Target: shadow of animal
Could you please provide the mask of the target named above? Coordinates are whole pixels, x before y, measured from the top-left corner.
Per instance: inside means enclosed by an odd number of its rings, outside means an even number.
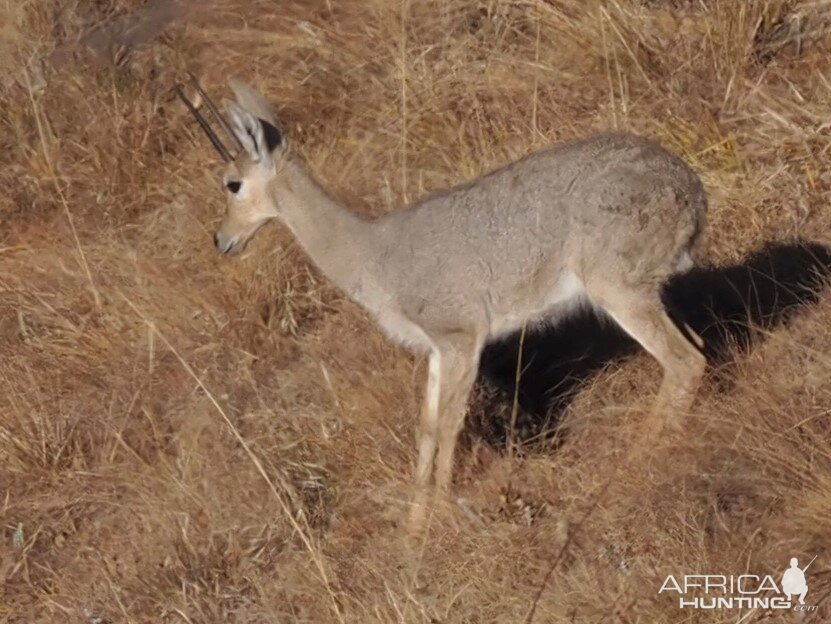
[[[523,443],[556,439],[560,418],[583,385],[605,367],[639,353],[640,347],[615,322],[586,308],[554,326],[528,329],[523,342],[519,331],[488,345],[482,354],[477,384],[471,400],[467,435],[477,436],[495,448],[505,448],[514,419],[514,440]],[[816,243],[801,241],[788,244],[769,244],[751,254],[738,264],[720,267],[697,267],[672,279],[664,288],[663,300],[668,312],[676,323],[683,321],[701,336],[705,344],[704,351],[711,369],[722,389],[730,384],[721,374],[737,352],[747,351],[768,330],[787,324],[794,314],[818,300],[822,289],[831,277],[831,249]],[[521,371],[517,388],[517,364],[522,341]],[[512,415],[515,398],[517,405],[516,415]]]

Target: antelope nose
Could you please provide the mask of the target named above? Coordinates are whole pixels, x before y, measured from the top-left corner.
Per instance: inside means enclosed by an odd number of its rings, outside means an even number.
[[[214,243],[217,249],[220,253],[225,254],[230,250],[233,245],[233,242],[231,238],[222,235],[218,233],[214,233]]]

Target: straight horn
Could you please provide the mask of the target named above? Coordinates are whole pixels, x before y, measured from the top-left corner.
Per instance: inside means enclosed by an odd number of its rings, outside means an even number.
[[[208,122],[185,95],[181,84],[176,86],[176,93],[194,117],[210,140],[212,144],[225,162],[231,162],[233,158],[228,150],[213,130]]]
[[[239,150],[244,149],[240,141],[231,129],[225,118],[220,112],[212,100],[203,88],[194,74],[188,71],[188,74],[194,87],[201,97],[214,117],[223,129],[227,136],[229,136]]]

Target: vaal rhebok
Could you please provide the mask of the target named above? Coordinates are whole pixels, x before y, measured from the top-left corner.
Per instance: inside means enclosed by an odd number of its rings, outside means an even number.
[[[416,481],[420,491],[412,516],[417,519],[423,512],[426,491],[435,468],[435,485],[442,490],[450,485],[455,446],[484,343],[531,323],[555,323],[576,306],[590,305],[610,316],[661,364],[664,374],[652,419],[661,427],[673,415],[688,410],[706,363],[693,342],[701,340],[685,327],[686,336],[667,315],[661,300],[661,287],[672,274],[692,267],[692,250],[705,225],[706,199],[700,180],[687,164],[651,140],[621,133],[600,134],[560,144],[521,159],[470,182],[432,194],[377,220],[361,217],[328,193],[290,149],[264,96],[232,78],[236,102],[226,102],[231,134],[241,149],[235,158],[223,147],[220,151],[228,162],[223,178],[228,208],[214,239],[221,254],[239,251],[263,224],[275,218],[289,228],[309,257],[327,277],[369,312],[391,339],[429,358],[425,397],[419,425]],[[201,118],[215,145],[221,142]]]

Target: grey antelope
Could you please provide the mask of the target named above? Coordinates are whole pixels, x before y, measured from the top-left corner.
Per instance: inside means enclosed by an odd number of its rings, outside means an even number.
[[[578,305],[588,304],[608,314],[661,364],[664,374],[652,419],[659,431],[668,416],[688,409],[705,367],[705,359],[691,341],[701,341],[688,327],[684,334],[666,314],[659,292],[670,275],[692,267],[691,252],[705,225],[706,199],[700,179],[682,160],[650,140],[622,133],[602,134],[564,143],[524,158],[466,184],[432,194],[392,214],[372,220],[358,216],[325,191],[289,147],[264,96],[232,78],[236,102],[225,101],[230,123],[220,121],[241,150],[235,158],[179,89],[179,93],[227,163],[223,179],[228,208],[213,240],[221,254],[240,251],[264,223],[276,218],[286,225],[321,271],[374,317],[392,340],[429,357],[426,390],[419,428],[416,479],[420,494],[412,514],[419,515],[435,464],[435,485],[442,490],[450,485],[456,439],[463,424],[468,396],[476,376],[480,353],[486,341],[536,322],[555,323]],[[207,106],[216,114],[216,108],[196,84]]]

